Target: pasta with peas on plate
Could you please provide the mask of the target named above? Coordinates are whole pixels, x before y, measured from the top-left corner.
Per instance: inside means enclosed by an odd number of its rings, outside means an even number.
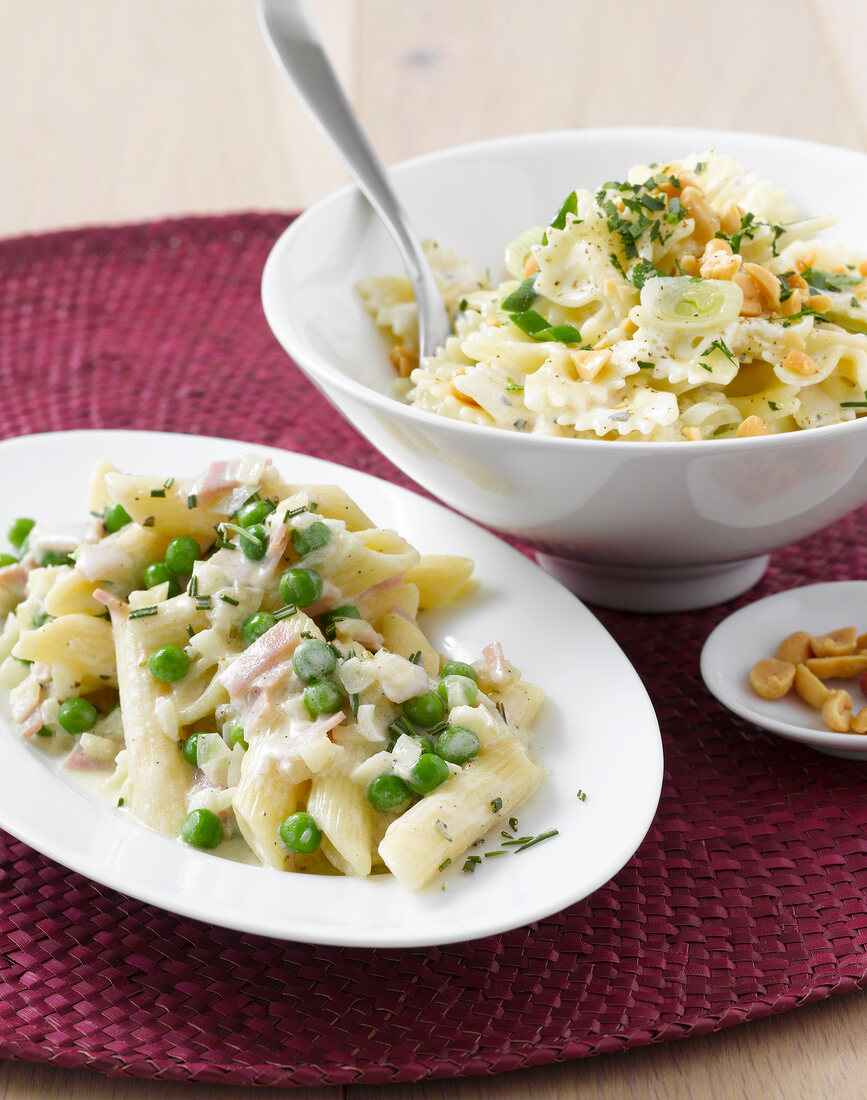
[[[595,193],[579,189],[569,195],[550,224],[525,231],[506,248],[507,280],[495,287],[467,261],[432,241],[425,247],[456,325],[454,335],[431,357],[418,362],[414,304],[408,280],[395,277],[365,279],[357,287],[367,309],[395,343],[391,356],[400,376],[395,383],[398,394],[415,408],[479,425],[550,436],[628,441],[695,440],[773,434],[851,421],[867,411],[867,254],[813,236],[834,222],[831,216],[802,220],[781,191],[726,156],[709,152],[672,162],[632,168],[626,180],[604,182]]]
[[[103,463],[91,483],[89,530],[65,535],[16,520],[9,532],[17,553],[0,560],[0,611],[8,612],[0,643],[0,680],[8,688],[13,726],[21,736],[63,758],[63,768],[103,772],[110,795],[156,832],[212,850],[237,831],[259,864],[280,870],[365,876],[386,869],[410,889],[424,885],[514,811],[536,789],[544,774],[528,752],[531,726],[544,694],[523,680],[495,642],[473,664],[442,658],[419,625],[419,611],[455,599],[471,583],[472,561],[451,555],[421,555],[396,532],[380,528],[337,486],[286,484],[269,460],[250,456],[213,464],[192,480],[124,474]]]

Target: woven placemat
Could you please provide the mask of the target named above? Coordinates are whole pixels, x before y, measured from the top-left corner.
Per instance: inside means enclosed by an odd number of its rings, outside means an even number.
[[[814,581],[867,576],[867,511],[861,510],[824,533],[776,554],[762,584],[736,603],[703,612],[656,616],[598,613],[633,662],[658,708],[667,758],[658,817],[637,854],[611,882],[581,903],[534,925],[471,943],[421,950],[359,950],[294,944],[226,931],[151,908],[73,874],[0,832],[0,1055],[122,1075],[252,1085],[382,1083],[510,1070],[704,1033],[864,985],[867,970],[867,768],[762,733],[721,708],[703,688],[698,664],[701,645],[713,626],[735,607],[776,591]],[[269,248],[289,218],[252,214],[55,234],[0,242],[0,437],[73,428],[143,428],[243,438],[335,460],[405,485],[407,480],[339,418],[275,345],[259,306],[259,276]]]

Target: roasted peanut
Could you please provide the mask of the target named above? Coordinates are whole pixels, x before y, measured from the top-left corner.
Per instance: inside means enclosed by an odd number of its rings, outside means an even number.
[[[782,288],[779,279],[765,267],[761,264],[747,263],[742,267],[757,284],[760,298],[768,311],[775,313],[779,310],[780,302],[780,296]]]
[[[867,733],[867,705],[851,718],[848,732],[852,733],[861,734]]]
[[[783,364],[784,368],[790,370],[794,373],[807,377],[817,372],[818,368],[813,358],[804,352],[797,349],[792,349],[787,355]]]
[[[606,349],[588,351],[582,350],[574,350],[570,352],[570,356],[580,380],[585,381],[593,381],[611,359],[611,351]]]
[[[817,657],[829,657],[844,656],[854,653],[857,647],[857,629],[853,626],[838,629],[820,636],[813,636],[810,643],[813,655]]]
[[[680,200],[694,221],[693,235],[696,240],[703,241],[713,238],[720,227],[719,217],[707,201],[702,191],[696,186],[689,185],[684,187],[681,193]]]
[[[852,698],[846,690],[837,690],[829,693],[822,706],[821,710],[823,718],[829,727],[836,732],[845,732],[849,730],[852,717]]]
[[[816,709],[821,709],[830,692],[826,685],[804,664],[799,664],[796,668],[794,680],[795,690],[803,700]]]
[[[756,415],[750,415],[742,421],[736,430],[736,436],[741,438],[766,435],[771,434],[771,430],[762,418]]]
[[[811,647],[812,637],[807,631],[799,631],[788,635],[778,647],[775,656],[778,660],[787,661],[796,665],[803,663],[811,656],[813,651]]]
[[[746,272],[741,270],[734,275],[731,281],[740,287],[743,294],[743,304],[740,311],[742,316],[760,316],[763,308],[758,286],[755,280]]]
[[[707,242],[701,262],[699,272],[702,278],[731,280],[741,267],[741,256],[733,254],[730,243],[717,237]]]
[[[413,349],[402,346],[396,346],[391,349],[389,356],[391,362],[400,377],[407,378],[418,365],[419,360],[418,355]]]
[[[750,682],[757,693],[763,698],[771,700],[782,698],[789,690],[795,679],[795,666],[787,662],[777,660],[773,658],[767,658],[757,661],[750,671]]]

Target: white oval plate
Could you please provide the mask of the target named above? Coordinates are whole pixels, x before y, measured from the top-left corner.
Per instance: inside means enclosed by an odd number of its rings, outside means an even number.
[[[758,726],[788,739],[801,742],[827,754],[854,759],[867,759],[867,736],[833,732],[825,724],[819,712],[810,707],[793,691],[780,700],[765,700],[758,696],[749,684],[749,671],[757,660],[773,655],[780,642],[791,633],[802,630],[818,635],[853,624],[861,632],[867,629],[867,580],[821,583],[779,593],[744,607],[718,624],[706,641],[701,655],[701,672],[706,685],[713,695],[730,710]],[[853,694],[857,707],[861,704],[857,686]]]
[[[44,854],[100,883],[170,911],[233,929],[307,942],[366,947],[427,946],[496,934],[557,912],[603,885],[629,860],[650,826],[662,786],[662,750],[657,720],[641,681],[616,643],[584,606],[524,556],[470,522],[403,489],[332,463],[248,443],[161,433],[84,431],[30,436],[0,443],[0,525],[18,514],[70,522],[83,516],[90,470],[101,457],[130,472],[191,476],[213,459],[252,452],[270,455],[287,480],[339,483],[380,526],[397,529],[422,551],[471,555],[480,584],[477,594],[446,612],[428,613],[424,624],[437,647],[456,658],[475,659],[483,646],[496,639],[527,680],[543,685],[548,697],[537,726],[533,755],[550,771],[538,794],[519,811],[520,833],[535,835],[556,827],[559,835],[524,852],[483,860],[473,874],[463,873],[459,859],[432,888],[410,893],[385,874],[364,879],[282,874],[203,853],[154,834],[123,811],[71,785],[44,754],[12,734],[8,719],[0,716],[0,826]],[[497,837],[475,851],[495,850]]]

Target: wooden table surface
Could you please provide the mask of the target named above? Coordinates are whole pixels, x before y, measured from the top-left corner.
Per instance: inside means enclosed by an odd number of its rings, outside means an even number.
[[[862,0],[709,0],[602,3],[592,0],[317,0],[314,14],[332,59],[374,145],[386,163],[465,141],[534,130],[613,125],[696,125],[767,132],[867,150],[867,84],[863,77],[867,6]],[[139,221],[166,215],[303,208],[346,181],[346,174],[277,72],[260,38],[252,0],[29,0],[0,0],[0,147],[4,154],[0,209],[0,236],[85,225]],[[467,1100],[475,1098],[562,1100],[579,1094],[585,1099],[721,1097],[805,1098],[867,1096],[867,999],[857,993],[721,1032],[626,1053],[497,1076],[403,1086],[293,1089],[299,1100],[370,1100],[374,1097]],[[217,1100],[251,1093],[237,1088],[110,1079],[90,1072],[8,1062],[0,1064],[0,1100]],[[286,1093],[265,1088],[254,1095],[269,1098]]]

